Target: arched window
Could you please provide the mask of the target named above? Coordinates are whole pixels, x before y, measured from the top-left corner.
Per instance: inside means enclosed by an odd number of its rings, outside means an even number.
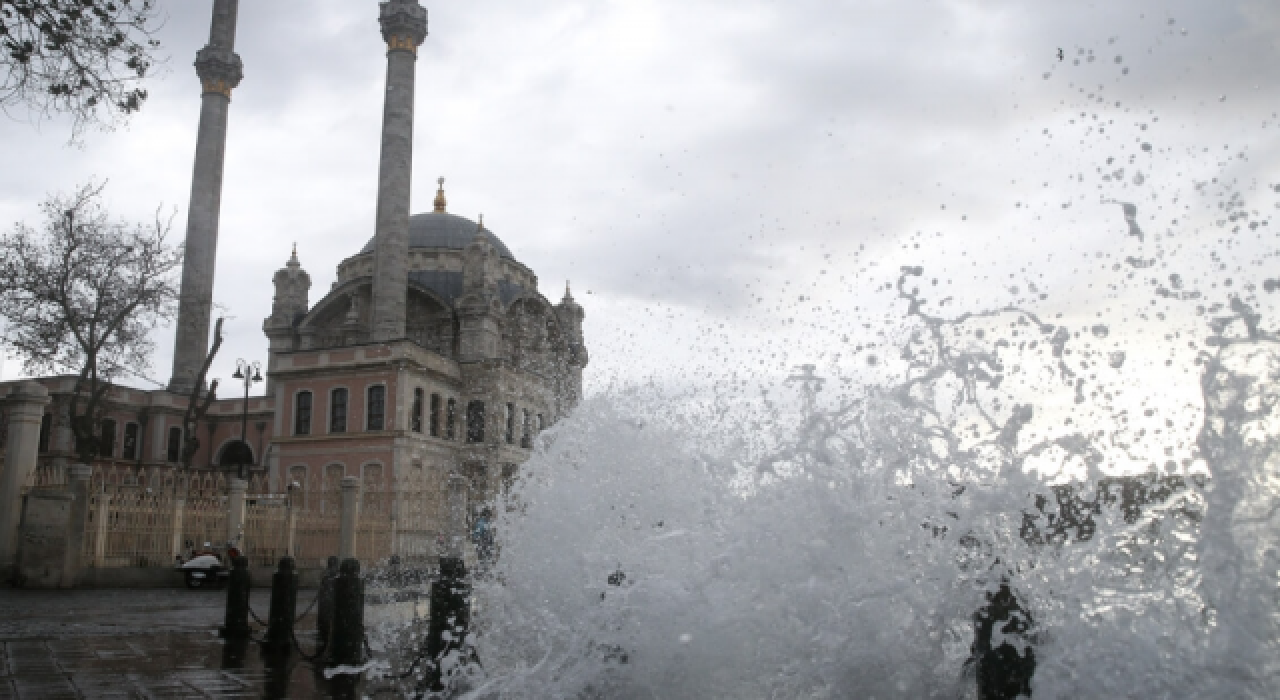
[[[382,385],[376,385],[368,388],[366,410],[367,415],[366,426],[367,431],[380,431],[385,429],[385,405],[386,387]]]
[[[543,414],[539,413],[536,417],[536,430],[535,435],[539,434],[543,431],[544,427],[544,421]]]
[[[468,403],[467,410],[466,441],[469,443],[483,443],[485,438],[485,405],[483,401],[473,400]]]
[[[347,426],[347,415],[348,391],[344,388],[332,389],[331,395],[330,408],[330,433],[341,433],[346,432]]]
[[[456,413],[456,400],[450,397],[447,402],[446,415],[446,424],[445,437],[450,440],[455,439]]]
[[[182,428],[178,426],[172,426],[169,430],[167,442],[167,448],[166,461],[174,463],[181,461]]]
[[[531,417],[529,409],[522,409],[522,429],[521,446],[525,448],[531,448]]]
[[[363,466],[362,471],[361,508],[360,514],[362,518],[367,514],[371,517],[376,517],[380,515],[390,516],[390,495],[382,481],[382,464],[368,464]]]
[[[303,391],[298,393],[296,397],[295,418],[295,435],[309,435],[311,431],[312,407],[313,395],[311,391]]]
[[[507,444],[514,444],[515,438],[515,430],[516,410],[513,403],[506,403],[506,421],[505,440]]]
[[[429,430],[432,437],[440,437],[441,413],[441,395],[432,393],[430,403],[430,411]]]
[[[247,465],[254,465],[253,449],[244,440],[234,439],[223,446],[217,459],[218,465],[224,467]]]
[[[289,468],[289,484],[286,484],[286,492],[292,487],[296,505],[301,509],[306,509],[308,505],[307,493],[308,495],[307,467],[303,465],[297,465]]]
[[[345,466],[341,464],[330,464],[325,467],[323,490],[323,498],[321,502],[321,509],[323,513],[334,514],[340,512],[341,504],[341,482],[345,474]]]
[[[116,431],[117,427],[116,421],[112,419],[104,419],[101,424],[101,430],[99,444],[99,455],[105,457],[113,457],[115,450]]]
[[[122,459],[132,460],[138,458],[138,448],[139,424],[131,422],[126,424],[124,431],[124,435],[122,447]]]
[[[414,396],[411,414],[411,431],[420,433],[423,432],[423,413],[424,391],[420,388],[414,388]]]

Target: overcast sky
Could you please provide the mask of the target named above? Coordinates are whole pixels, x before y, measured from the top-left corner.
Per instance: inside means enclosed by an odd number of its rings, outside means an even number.
[[[901,338],[901,307],[887,288],[901,265],[922,265],[952,313],[1020,302],[1068,325],[1116,324],[1108,344],[1146,344],[1152,369],[1193,356],[1172,334],[1205,335],[1192,303],[1149,309],[1152,288],[1172,272],[1220,302],[1231,287],[1273,312],[1260,282],[1275,265],[1276,227],[1228,229],[1272,216],[1280,174],[1275,122],[1280,51],[1280,4],[1272,0],[1112,0],[1094,2],[963,0],[446,0],[427,3],[431,33],[418,55],[413,212],[430,210],[436,176],[446,176],[450,212],[484,221],[539,278],[542,293],[557,302],[568,278],[586,311],[592,389],[648,376],[685,381],[743,370],[781,375],[800,362],[867,368],[866,356]],[[272,277],[295,243],[313,282],[313,304],[330,288],[337,264],[372,237],[385,56],[374,2],[362,0],[247,0],[241,5],[237,48],[246,70],[231,107],[215,297],[231,317],[213,375],[229,377],[237,357],[264,360]],[[145,218],[159,205],[176,209],[175,234],[183,234],[200,97],[191,61],[208,36],[209,0],[167,0],[162,41],[168,68],[148,84],[153,97],[125,130],[88,134],[84,148],[68,148],[66,124],[0,121],[0,224],[39,223],[36,206],[46,193],[107,177],[110,208],[125,218]],[[170,372],[172,332],[162,328],[150,377],[163,382]],[[1117,201],[1134,203],[1144,238],[1136,239]],[[1150,269],[1121,264],[1125,258],[1159,260]],[[1225,206],[1250,213],[1247,221],[1226,220]]]

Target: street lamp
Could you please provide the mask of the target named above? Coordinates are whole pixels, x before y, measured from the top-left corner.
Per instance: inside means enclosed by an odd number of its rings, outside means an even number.
[[[245,461],[249,451],[247,440],[247,421],[249,390],[252,384],[262,381],[259,362],[248,362],[243,359],[237,359],[237,369],[231,378],[242,380],[244,385],[244,400],[242,416],[241,442],[243,446],[239,453],[239,468],[238,477],[242,480],[246,478],[245,469],[246,465]]]

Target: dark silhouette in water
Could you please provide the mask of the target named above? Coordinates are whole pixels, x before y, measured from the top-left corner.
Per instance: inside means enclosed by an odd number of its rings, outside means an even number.
[[[975,640],[972,646],[970,664],[976,662],[976,680],[979,700],[1013,700],[1020,696],[1031,697],[1030,681],[1036,666],[1034,651],[1031,645],[1030,632],[1033,622],[1029,614],[1021,608],[1007,583],[1002,583],[997,593],[987,593],[988,603],[975,614]],[[1017,637],[1024,641],[1025,655],[1003,638]],[[997,629],[1001,635],[1000,645],[992,647],[992,639]]]

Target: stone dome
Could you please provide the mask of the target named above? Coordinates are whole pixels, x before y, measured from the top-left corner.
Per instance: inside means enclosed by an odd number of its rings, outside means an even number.
[[[477,223],[468,219],[445,212],[438,211],[417,214],[410,217],[409,248],[444,249],[461,251],[470,243],[477,229]],[[498,252],[500,257],[515,261],[514,256],[502,241],[488,229],[484,229],[483,233]],[[374,249],[374,238],[361,249],[360,254],[372,253]]]

